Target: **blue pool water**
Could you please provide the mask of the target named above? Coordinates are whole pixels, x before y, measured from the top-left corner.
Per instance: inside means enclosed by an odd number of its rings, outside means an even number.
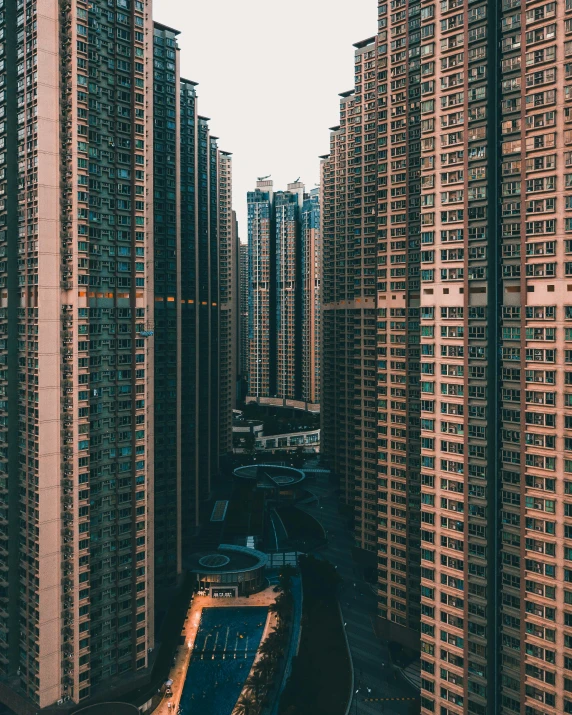
[[[263,633],[267,617],[267,607],[223,607],[203,609],[196,639],[180,703],[183,715],[231,715],[250,670]]]

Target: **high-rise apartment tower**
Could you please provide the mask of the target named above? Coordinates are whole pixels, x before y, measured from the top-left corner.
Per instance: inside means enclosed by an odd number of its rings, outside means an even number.
[[[321,237],[320,192],[319,188],[314,188],[305,196],[301,212],[301,285],[301,296],[302,300],[301,311],[302,332],[301,343],[302,394],[308,397],[309,403],[320,403],[321,309],[321,258],[322,244]]]
[[[154,223],[155,269],[154,331],[155,345],[155,436],[156,468],[154,513],[156,586],[158,590],[175,585],[184,567],[183,552],[188,552],[199,522],[199,503],[209,495],[211,477],[217,474],[219,456],[230,452],[233,387],[232,292],[236,279],[232,271],[232,177],[231,154],[218,150],[215,138],[209,135],[207,120],[198,116],[196,83],[180,79],[176,30],[154,23]],[[202,379],[204,394],[199,398],[199,384]]]
[[[177,190],[180,180],[180,159],[179,54],[176,38],[180,32],[154,22],[153,51],[154,76],[153,189],[154,227],[154,307],[153,324],[155,355],[155,421],[154,558],[156,582],[161,589],[173,587],[181,571],[181,403],[181,309],[178,297],[180,289],[180,196]]]
[[[571,298],[572,202],[568,195],[572,186],[572,2],[485,2],[395,0],[379,4],[378,35],[356,50],[356,90],[342,97],[340,124],[332,133],[330,156],[324,159],[324,425],[324,445],[329,459],[344,479],[346,499],[355,499],[358,543],[360,525],[366,520],[365,479],[358,462],[377,457],[377,491],[371,488],[366,502],[377,499],[376,535],[379,571],[379,612],[386,637],[410,645],[421,639],[422,714],[491,713],[541,715],[572,711],[572,570],[567,567],[572,553],[571,491],[572,405],[569,388]],[[371,386],[368,374],[356,372],[375,350],[376,376],[371,430],[367,404],[353,416],[350,409]],[[376,290],[348,304],[348,282],[365,287],[375,273]],[[371,296],[375,325],[356,324]],[[375,235],[375,272],[361,259]],[[368,345],[350,344],[351,320]],[[343,387],[334,395],[336,378]]]
[[[239,372],[241,380],[241,394],[243,394],[248,384],[249,347],[248,334],[248,315],[249,285],[248,244],[240,242],[239,251],[240,260],[239,265],[239,285],[240,293],[239,297],[240,307],[239,350]]]
[[[222,295],[228,313],[231,278],[227,275],[230,265],[227,254],[231,222],[231,156],[218,150],[217,139],[210,135],[208,119],[198,114],[196,83],[182,78],[180,93],[181,121],[181,247],[180,252],[181,358],[182,402],[181,459],[183,476],[181,489],[182,530],[181,537],[183,552],[188,553],[200,522],[200,505],[211,493],[212,478],[218,473],[220,453],[230,450],[232,402],[231,365],[230,322],[228,314],[222,316]],[[225,252],[221,253],[221,230],[224,235]]]
[[[239,233],[237,217],[236,211],[233,210],[231,221],[231,239],[232,243],[231,262],[232,325],[231,343],[232,355],[232,386],[233,390],[232,401],[232,409],[236,408],[241,399],[240,357],[241,345],[241,303],[240,266],[241,256],[240,251],[241,247]],[[232,425],[230,425],[230,431],[232,437]]]
[[[380,614],[387,636],[415,648],[418,643],[419,613],[419,406],[418,380],[419,342],[417,313],[419,297],[418,254],[407,250],[419,240],[419,215],[407,207],[419,201],[418,146],[407,137],[416,131],[414,120],[408,125],[407,112],[415,118],[414,102],[410,108],[406,91],[391,92],[388,80],[389,48],[385,41],[387,17],[380,6],[380,35],[355,44],[356,89],[341,94],[340,125],[332,129],[330,155],[322,159],[323,191],[323,388],[322,392],[324,455],[341,477],[341,499],[355,508],[355,545],[379,565]],[[395,87],[407,84],[406,76]]]
[[[273,182],[269,180],[259,180],[255,191],[248,193],[248,354],[248,395],[256,397],[268,397],[276,395],[275,363],[276,359],[276,330],[274,316],[276,303],[274,273],[275,253],[273,203]]]
[[[219,456],[220,386],[218,375],[219,243],[221,156],[204,120],[197,118],[194,85],[179,80],[176,31],[151,21],[151,2],[138,0],[111,5],[105,0],[17,0],[1,8],[0,91],[0,339],[0,443],[0,511],[0,701],[22,714],[62,702],[80,702],[130,680],[134,687],[148,680],[154,644],[154,602],[157,587],[171,586],[180,572],[185,532],[195,533],[199,500],[209,493],[209,476],[216,471]]]
[[[15,707],[30,701],[39,709],[65,698],[81,700],[114,675],[145,671],[153,644],[153,343],[144,334],[153,314],[153,216],[150,208],[152,180],[152,84],[147,65],[153,34],[149,2],[132,2],[109,12],[106,1],[21,0],[5,4],[0,15],[2,83],[0,98],[0,173],[1,179],[0,238],[1,392],[0,423],[2,524],[0,534],[0,674],[0,698]]]
[[[262,404],[299,408],[318,411],[319,384],[320,262],[321,247],[319,193],[305,194],[303,184],[299,182],[289,184],[286,191],[273,192],[273,181],[259,180],[255,191],[248,193],[248,242],[249,298],[248,308],[249,378],[247,402],[252,401]]]
[[[219,276],[219,287],[220,319],[218,352],[220,362],[219,385],[219,455],[226,455],[232,453],[232,410],[235,404],[237,375],[236,360],[238,349],[235,327],[236,313],[238,309],[235,292],[237,279],[236,268],[236,218],[232,209],[232,155],[228,152],[218,151],[218,194],[216,208],[218,215],[218,242],[217,269]]]

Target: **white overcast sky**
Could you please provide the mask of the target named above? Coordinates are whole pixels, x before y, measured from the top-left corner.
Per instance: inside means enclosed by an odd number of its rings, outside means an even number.
[[[376,34],[377,1],[370,0],[154,0],[154,20],[180,30],[181,73],[184,78],[199,82],[199,113],[211,118],[211,131],[220,138],[219,147],[233,153],[234,189],[233,203],[238,215],[241,240],[246,241],[246,192],[255,186],[256,177],[271,174],[277,190],[300,177],[310,189],[319,179],[319,156],[329,150],[329,127],[338,123],[339,93],[353,88],[353,44]]]

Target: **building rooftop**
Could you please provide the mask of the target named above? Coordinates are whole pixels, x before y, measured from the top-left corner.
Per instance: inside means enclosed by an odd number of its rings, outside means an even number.
[[[189,560],[189,565],[192,572],[220,574],[225,573],[237,573],[249,571],[265,566],[268,561],[267,555],[257,550],[237,545],[221,544],[217,549],[207,552],[199,552],[192,555]]]
[[[210,522],[220,522],[224,521],[228,507],[229,502],[226,500],[220,500],[215,502],[212,512]]]
[[[373,36],[362,41],[356,43],[355,42],[353,46],[358,49],[361,49],[375,42],[377,36]]]
[[[180,35],[181,31],[170,27],[161,23],[154,21],[154,27],[160,30],[170,32],[176,35]]]
[[[248,480],[256,480],[258,486],[264,488],[291,486],[297,485],[306,479],[303,471],[290,467],[272,464],[254,464],[235,469],[233,473],[236,478]]]

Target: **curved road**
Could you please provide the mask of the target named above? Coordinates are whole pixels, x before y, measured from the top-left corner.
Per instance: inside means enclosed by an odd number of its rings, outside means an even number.
[[[354,564],[351,554],[353,535],[347,528],[345,518],[338,513],[338,498],[328,480],[327,475],[317,474],[308,486],[320,501],[299,507],[319,520],[327,532],[329,541],[327,547],[320,549],[319,553],[336,565],[343,580],[340,596],[340,604],[346,626],[355,672],[355,689],[361,691],[354,698],[349,713],[353,715],[406,715],[413,712],[411,700],[399,701],[365,702],[365,698],[412,698],[420,695],[400,674],[391,667],[388,646],[375,635],[372,621],[376,616],[376,598],[369,584],[363,580],[361,569]]]

